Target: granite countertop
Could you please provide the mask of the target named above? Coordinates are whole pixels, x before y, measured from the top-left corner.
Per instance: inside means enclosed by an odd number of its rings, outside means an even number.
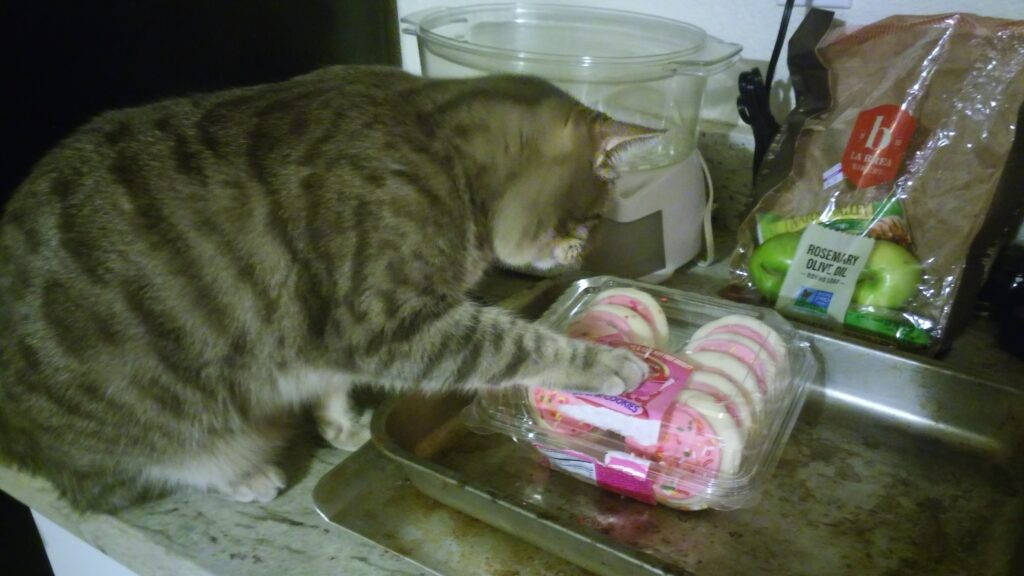
[[[238,503],[216,496],[191,493],[176,495],[112,515],[78,514],[67,505],[47,482],[0,465],[0,488],[141,576],[174,576],[245,574],[254,576],[288,574],[364,576],[430,574],[414,564],[382,547],[324,521],[314,509],[311,493],[319,478],[349,455],[345,452],[328,446],[311,435],[306,439],[299,439],[298,446],[315,447],[311,457],[303,458],[300,472],[293,467],[289,472],[301,475],[298,481],[276,499],[268,504]]]

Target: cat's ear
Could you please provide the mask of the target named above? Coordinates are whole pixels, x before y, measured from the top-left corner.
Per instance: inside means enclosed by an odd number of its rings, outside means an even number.
[[[596,134],[598,145],[596,165],[601,165],[605,163],[606,159],[611,158],[633,143],[656,137],[664,134],[665,130],[615,120],[603,114],[594,115],[592,128]]]

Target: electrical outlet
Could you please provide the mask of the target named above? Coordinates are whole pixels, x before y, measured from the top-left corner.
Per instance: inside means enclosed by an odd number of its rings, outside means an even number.
[[[794,0],[794,7],[812,7],[821,8],[844,9],[848,9],[852,8],[852,0]],[[778,6],[783,6],[786,4],[786,0],[776,0]]]

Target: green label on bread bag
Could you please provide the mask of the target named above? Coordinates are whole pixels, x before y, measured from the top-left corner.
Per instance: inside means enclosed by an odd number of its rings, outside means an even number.
[[[845,324],[850,327],[874,333],[911,346],[928,347],[932,342],[932,336],[925,330],[916,326],[904,317],[898,315],[888,314],[880,310],[865,310],[853,308],[846,311]]]
[[[822,212],[795,216],[785,216],[774,213],[758,214],[756,218],[758,238],[761,243],[780,234],[801,231],[812,223],[817,223],[829,229],[849,234],[893,241],[905,246],[910,244],[909,230],[902,204],[899,200],[892,196],[881,201],[829,208]]]

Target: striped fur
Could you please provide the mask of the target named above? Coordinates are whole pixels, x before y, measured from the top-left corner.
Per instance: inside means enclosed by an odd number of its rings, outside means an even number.
[[[345,398],[354,382],[371,382],[378,388],[440,390],[532,383],[616,391],[640,381],[644,365],[623,352],[571,341],[500,310],[476,305],[464,296],[495,258],[517,265],[579,258],[570,233],[602,211],[610,185],[595,172],[595,158],[605,157],[611,119],[590,111],[542,80],[508,77],[460,81],[426,81],[390,68],[329,68],[282,83],[205,95],[104,114],[81,128],[42,160],[9,202],[0,233],[0,452],[15,463],[50,478],[76,506],[115,509],[165,489],[186,486],[219,491],[241,500],[267,500],[284,485],[273,454],[287,438],[287,421],[302,408],[321,402],[322,429],[333,441],[356,441],[361,433]]]

